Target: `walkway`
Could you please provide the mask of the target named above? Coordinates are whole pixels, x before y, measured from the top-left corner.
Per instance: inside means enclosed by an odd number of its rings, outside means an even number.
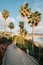
[[[38,65],[32,61],[26,54],[27,53],[25,53],[18,48],[17,47],[15,44],[10,44],[12,45],[9,45],[6,52],[4,61],[3,65]]]

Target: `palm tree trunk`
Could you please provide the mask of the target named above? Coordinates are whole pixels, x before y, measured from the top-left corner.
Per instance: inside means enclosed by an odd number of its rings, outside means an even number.
[[[11,34],[11,30],[10,28],[10,32]]]
[[[12,36],[12,43],[13,41],[12,29],[10,29],[10,33]]]
[[[13,39],[13,35],[12,36],[12,43],[14,40]],[[12,29],[12,35],[13,33],[13,31]]]
[[[32,52],[34,49],[34,44],[33,46],[34,42],[34,24],[32,27]]]
[[[24,37],[25,31],[24,29],[23,36],[23,44],[24,42]],[[25,17],[23,18],[24,26],[25,28]]]
[[[6,33],[6,20],[5,18],[4,25],[4,37]]]
[[[34,41],[34,26],[32,26],[32,41]]]
[[[21,34],[21,27],[20,29],[20,36]]]
[[[24,31],[23,33],[23,45],[24,43]]]

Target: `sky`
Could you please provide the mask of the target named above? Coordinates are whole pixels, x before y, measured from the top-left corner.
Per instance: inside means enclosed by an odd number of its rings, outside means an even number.
[[[10,13],[10,15],[6,20],[6,31],[10,31],[10,29],[8,27],[9,22],[13,22],[15,26],[14,30],[12,31],[15,33],[20,33],[18,32],[19,28],[19,22],[22,21],[23,21],[23,19],[20,14],[19,9],[20,11],[20,6],[23,5],[28,2],[29,3],[29,7],[30,7],[32,12],[37,11],[39,11],[41,14],[41,20],[37,27],[34,28],[34,33],[43,33],[43,0],[0,0],[0,31],[4,31],[4,18],[2,16],[2,11],[3,9],[7,9]],[[25,27],[29,34],[30,33],[32,32],[32,27],[30,27],[29,23],[28,25],[28,21],[29,20],[25,19]]]

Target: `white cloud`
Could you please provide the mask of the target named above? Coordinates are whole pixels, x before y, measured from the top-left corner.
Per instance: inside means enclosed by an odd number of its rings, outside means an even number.
[[[33,10],[36,10],[37,12],[37,10],[42,13],[43,16],[43,1],[39,0],[35,0],[35,3],[33,5]]]
[[[13,22],[14,24],[15,20],[15,19],[10,17],[6,20],[7,24],[9,24],[9,22]]]
[[[41,14],[41,20],[38,26],[36,28],[35,26],[35,30],[34,28],[35,32],[39,33],[43,33],[43,1],[39,0],[35,0],[35,4],[34,2],[32,9],[34,11],[39,11]]]
[[[0,29],[2,32],[4,25],[4,18],[2,17],[2,13],[0,11]]]
[[[40,25],[40,26],[35,27],[34,32],[35,30],[35,34],[36,32],[39,33],[43,33],[43,26]]]

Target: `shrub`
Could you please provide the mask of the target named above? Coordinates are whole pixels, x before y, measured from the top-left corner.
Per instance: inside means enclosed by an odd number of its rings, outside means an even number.
[[[6,37],[2,37],[2,42],[3,44],[8,43],[8,39]]]
[[[9,37],[8,40],[8,42],[12,43],[13,39],[12,41],[12,37]]]
[[[34,44],[32,40],[28,39],[30,40],[26,40],[25,38],[24,43],[25,44],[21,43],[16,43],[17,46],[21,49],[26,52],[27,48],[29,50],[29,54],[35,58],[36,58],[40,65],[43,65],[43,49],[40,45],[40,47],[38,47]],[[34,50],[32,52],[32,43],[34,46],[33,45]]]
[[[20,43],[16,43],[17,47],[18,47],[22,50],[26,52],[27,48],[25,45],[26,44]]]
[[[23,44],[21,49],[26,52],[27,52],[26,49],[27,51],[27,46],[24,44]]]
[[[26,40],[25,38],[24,43],[16,43],[17,46],[21,49],[26,52],[28,48],[29,51],[30,49],[30,54],[32,50],[32,40]]]
[[[0,36],[0,45],[2,42],[2,38]]]
[[[20,43],[16,43],[17,47],[19,47],[21,49],[22,48],[22,44]]]
[[[7,44],[12,43],[12,37],[6,38],[8,37],[1,37],[0,40],[0,44]]]
[[[39,46],[38,48],[35,44],[34,47],[34,57],[37,59],[39,59]]]
[[[22,36],[16,36],[14,40],[18,43],[23,43],[23,40]]]
[[[31,39],[27,40],[25,40],[25,44],[30,51],[32,48],[32,43],[33,43]]]
[[[43,48],[40,46],[36,47],[38,46],[34,45],[34,57],[36,58],[40,65],[43,65]]]

